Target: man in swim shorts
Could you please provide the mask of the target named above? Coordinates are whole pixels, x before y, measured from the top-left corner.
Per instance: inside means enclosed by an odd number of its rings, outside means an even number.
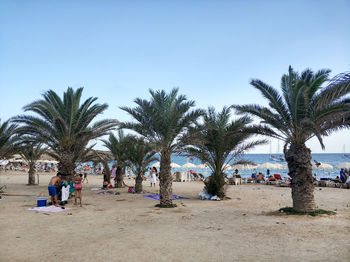
[[[48,188],[49,195],[51,196],[51,201],[55,206],[59,206],[57,196],[57,191],[56,186],[60,186],[59,185],[61,181],[61,174],[58,172],[56,176],[52,177],[49,183]]]

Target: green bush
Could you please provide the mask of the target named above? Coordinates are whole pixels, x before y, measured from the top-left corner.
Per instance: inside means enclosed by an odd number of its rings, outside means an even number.
[[[220,175],[213,173],[212,175],[208,177],[208,179],[204,182],[205,184],[205,188],[204,188],[208,193],[213,195],[214,196],[216,195],[221,198],[225,197],[225,187],[224,189],[225,181],[224,176],[220,174]]]

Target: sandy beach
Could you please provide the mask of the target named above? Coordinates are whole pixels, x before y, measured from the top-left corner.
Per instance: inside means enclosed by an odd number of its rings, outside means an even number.
[[[83,207],[74,206],[72,198],[66,206],[72,209],[57,213],[50,213],[31,211],[26,209],[36,206],[36,197],[47,197],[47,184],[52,174],[40,174],[40,186],[27,186],[27,174],[18,172],[1,172],[0,177],[0,184],[7,184],[7,196],[0,203],[0,261],[349,261],[350,253],[350,191],[346,189],[330,188],[316,188],[315,197],[319,208],[336,211],[338,215],[313,217],[309,216],[291,216],[274,214],[280,207],[291,206],[290,188],[253,184],[228,187],[227,195],[233,199],[222,201],[203,201],[198,199],[198,194],[203,188],[203,182],[173,183],[173,193],[190,199],[173,201],[179,206],[173,209],[161,209],[154,206],[159,202],[145,198],[141,195],[127,193],[127,188],[120,189],[120,195],[99,195],[90,189],[102,184],[102,176],[89,176],[89,183],[83,186]],[[157,193],[158,188],[150,188],[149,183],[145,181],[144,186],[145,193]],[[133,185],[135,181],[126,179],[126,184]]]

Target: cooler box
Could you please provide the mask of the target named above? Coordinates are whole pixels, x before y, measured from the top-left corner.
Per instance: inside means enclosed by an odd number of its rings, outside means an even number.
[[[47,200],[46,198],[40,198],[38,199],[37,200],[37,207],[39,207],[46,206]]]

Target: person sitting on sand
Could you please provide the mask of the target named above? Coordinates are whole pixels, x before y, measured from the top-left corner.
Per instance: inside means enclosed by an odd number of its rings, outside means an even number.
[[[260,171],[257,178],[257,182],[264,181],[265,181],[264,176]]]
[[[55,206],[59,206],[57,195],[57,189],[56,187],[60,185],[61,179],[61,173],[58,172],[57,175],[51,178],[49,183],[48,188],[49,196],[51,196],[51,203],[55,205]]]
[[[74,179],[75,195],[74,193],[75,199],[75,203],[73,204],[77,205],[77,198],[79,194],[80,203],[80,206],[82,206],[82,193],[81,195],[82,187],[82,176],[84,175],[80,174],[78,175],[80,176],[76,176]]]

